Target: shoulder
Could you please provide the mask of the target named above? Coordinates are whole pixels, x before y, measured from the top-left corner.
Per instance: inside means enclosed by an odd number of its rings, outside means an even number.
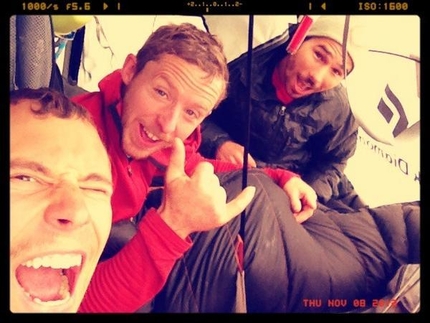
[[[100,92],[87,92],[89,93],[85,93],[74,96],[70,99],[74,102],[83,105],[86,109],[88,105],[93,105],[97,102],[100,102],[101,99]]]
[[[331,103],[340,104],[349,108],[349,102],[346,88],[343,84],[339,84],[338,86],[329,90],[321,92],[320,95],[323,103],[324,102]]]
[[[100,92],[90,92],[85,94],[79,95],[72,98],[72,101],[84,107],[90,114],[94,123],[95,123],[98,129],[103,132],[104,128],[105,128],[104,124],[106,123],[106,115],[103,101],[102,96]]]
[[[346,89],[342,84],[332,89],[312,95],[307,98],[308,102],[312,107],[309,113],[309,117],[322,122],[328,123],[335,127],[340,127],[350,123],[354,119],[352,110],[350,106]]]
[[[88,92],[90,93],[86,93],[75,96],[71,98],[73,102],[74,102],[81,105],[92,113],[101,109],[102,105],[102,98],[100,92]]]
[[[344,85],[340,84],[334,88],[320,93],[320,97],[321,99],[320,104],[320,108],[331,111],[335,115],[342,116],[345,118],[351,114],[352,112],[348,97],[347,90]]]

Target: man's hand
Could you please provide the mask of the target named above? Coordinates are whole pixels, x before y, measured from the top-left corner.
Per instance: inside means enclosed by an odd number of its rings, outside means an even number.
[[[284,185],[283,189],[289,197],[292,211],[296,218],[297,222],[301,223],[305,221],[313,215],[313,213],[317,206],[317,195],[311,186],[310,186],[299,177],[293,177]]]
[[[243,166],[244,147],[232,141],[227,141],[221,145],[218,149],[216,153],[216,159],[233,163],[238,165]],[[248,164],[252,167],[256,167],[256,163],[252,156],[248,153]]]
[[[250,186],[245,188],[239,195],[228,203],[226,203],[227,197],[225,189],[220,185],[218,177],[214,173],[214,169],[211,163],[205,162],[198,164],[193,174],[189,177],[184,171],[185,163],[185,150],[183,142],[177,138],[173,142],[171,158],[165,176],[165,186],[162,204],[159,208],[158,211],[163,220],[182,238],[186,238],[190,233],[198,231],[206,231],[220,226],[228,222],[243,211],[253,198],[255,193],[255,187]]]

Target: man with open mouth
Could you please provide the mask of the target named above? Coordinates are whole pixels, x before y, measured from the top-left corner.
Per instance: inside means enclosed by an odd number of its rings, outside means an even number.
[[[325,15],[318,18],[306,16],[297,24],[290,25],[284,33],[254,48],[252,52],[253,59],[252,70],[248,70],[248,53],[246,52],[228,63],[230,76],[228,90],[228,96],[210,116],[202,123],[202,143],[198,151],[206,157],[242,164],[245,145],[249,141],[249,163],[256,167],[267,167],[287,169],[300,175],[317,193],[319,202],[329,205],[345,204],[355,209],[365,206],[365,202],[358,195],[344,172],[348,160],[354,155],[357,143],[358,125],[349,101],[346,85],[347,77],[363,63],[367,49],[367,43],[363,34],[367,29],[359,16]],[[247,96],[243,95],[248,87],[246,74],[252,72],[252,81],[250,87],[250,104]],[[248,125],[242,121],[248,114],[251,121],[249,132],[245,131]]]
[[[84,109],[53,90],[41,88],[42,89],[22,89],[10,92],[10,309],[13,313],[56,312],[76,312],[82,300],[108,237],[111,228],[112,214],[111,206],[112,182],[110,161],[106,150],[88,113]]]

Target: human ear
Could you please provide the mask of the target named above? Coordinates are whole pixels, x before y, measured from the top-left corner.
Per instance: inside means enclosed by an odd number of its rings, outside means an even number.
[[[124,62],[123,67],[121,71],[122,79],[124,83],[124,84],[128,85],[130,83],[134,76],[136,69],[136,56],[132,54],[128,54]]]

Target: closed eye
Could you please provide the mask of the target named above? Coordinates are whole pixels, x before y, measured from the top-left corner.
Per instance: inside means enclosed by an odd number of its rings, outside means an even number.
[[[108,188],[95,186],[80,186],[80,189],[84,191],[86,195],[105,197],[110,197],[112,193],[112,190]]]
[[[85,177],[80,180],[79,185],[80,189],[84,190],[89,193],[103,194],[109,196],[112,194],[113,186],[112,181],[108,178],[98,173],[90,173]]]
[[[96,193],[109,194],[110,190],[104,189],[105,188],[91,187],[79,187],[83,190]]]

